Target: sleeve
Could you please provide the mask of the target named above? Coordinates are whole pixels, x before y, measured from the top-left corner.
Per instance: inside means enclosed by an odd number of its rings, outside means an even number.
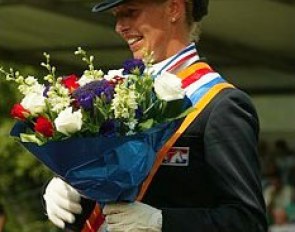
[[[263,232],[267,231],[267,226],[265,214],[265,207],[262,192],[260,178],[260,170],[257,152],[257,144],[259,127],[258,118],[254,107],[246,94],[238,90],[230,90],[218,98],[208,117],[204,133],[204,157],[208,167],[211,183],[214,184],[213,188],[216,193],[218,204],[215,208],[163,209],[163,232],[178,232],[182,231],[191,232],[231,232],[235,231],[244,232]]]

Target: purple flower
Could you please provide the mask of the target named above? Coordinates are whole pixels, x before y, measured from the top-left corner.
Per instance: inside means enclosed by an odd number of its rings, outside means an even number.
[[[109,120],[105,122],[104,122],[101,127],[100,130],[99,134],[100,134],[107,137],[114,137],[116,135],[117,123],[115,120]]]
[[[99,80],[91,82],[81,87],[80,87],[73,92],[73,96],[77,101],[78,105],[79,105],[86,110],[92,110],[94,101],[96,97],[100,97],[104,95],[106,103],[110,103],[113,97],[114,93],[114,86],[110,84],[107,80],[103,79],[104,80]]]
[[[46,85],[48,86],[45,86],[43,93],[43,97],[46,97],[47,99],[48,95],[49,94],[47,94],[50,88],[50,85]]]
[[[135,111],[135,118],[137,119],[141,119],[143,116],[143,110],[141,108],[137,108]]]
[[[142,75],[145,68],[145,65],[141,59],[127,59],[123,64],[123,75],[133,74],[137,74]]]
[[[86,110],[91,110],[93,107],[93,103],[95,96],[93,93],[82,93],[77,100],[79,105]]]

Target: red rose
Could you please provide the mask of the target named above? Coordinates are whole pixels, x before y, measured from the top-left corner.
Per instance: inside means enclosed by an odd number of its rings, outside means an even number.
[[[79,87],[79,85],[77,81],[78,81],[78,77],[74,74],[67,76],[62,79],[62,83],[65,87],[69,89],[70,92],[72,92]]]
[[[51,121],[45,117],[41,116],[39,116],[36,121],[36,122],[34,126],[34,130],[39,133],[46,137],[52,137],[54,132],[54,130],[53,125]]]
[[[114,86],[118,84],[121,84],[125,78],[121,77],[117,75],[109,81],[110,84]]]
[[[16,118],[22,121],[23,121],[27,118],[30,113],[27,109],[26,109],[20,104],[15,104],[12,108],[10,113],[13,118]]]

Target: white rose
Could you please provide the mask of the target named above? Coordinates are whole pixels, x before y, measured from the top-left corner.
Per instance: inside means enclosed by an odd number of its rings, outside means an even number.
[[[123,69],[118,69],[120,70],[109,70],[108,72],[104,77],[104,79],[109,80],[110,80],[117,76],[123,77]]]
[[[54,121],[57,131],[58,131],[66,135],[69,135],[81,130],[82,124],[82,115],[81,110],[79,110],[74,112],[72,111],[72,107],[69,107],[59,113],[58,116]]]
[[[29,110],[32,115],[35,115],[43,112],[45,108],[46,104],[45,103],[45,97],[41,94],[33,92],[28,94],[27,93],[23,99],[20,104],[26,109]]]
[[[179,78],[175,75],[167,72],[163,72],[160,76],[156,77],[154,83],[154,88],[156,93],[159,98],[166,101],[170,101],[184,98],[185,94],[185,91],[180,87],[182,86],[181,79]]]

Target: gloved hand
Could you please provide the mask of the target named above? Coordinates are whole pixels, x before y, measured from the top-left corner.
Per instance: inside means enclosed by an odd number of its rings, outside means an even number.
[[[107,231],[110,232],[162,232],[162,214],[161,210],[157,209],[145,204],[138,202],[128,203],[110,204],[106,205],[103,209],[103,214],[105,215],[105,219],[107,224]]]
[[[65,222],[72,223],[76,220],[74,214],[80,214],[82,210],[80,203],[81,197],[79,193],[73,188],[58,177],[54,177],[48,184],[43,197],[46,203],[46,209],[48,217],[57,227],[61,228],[65,228]]]

